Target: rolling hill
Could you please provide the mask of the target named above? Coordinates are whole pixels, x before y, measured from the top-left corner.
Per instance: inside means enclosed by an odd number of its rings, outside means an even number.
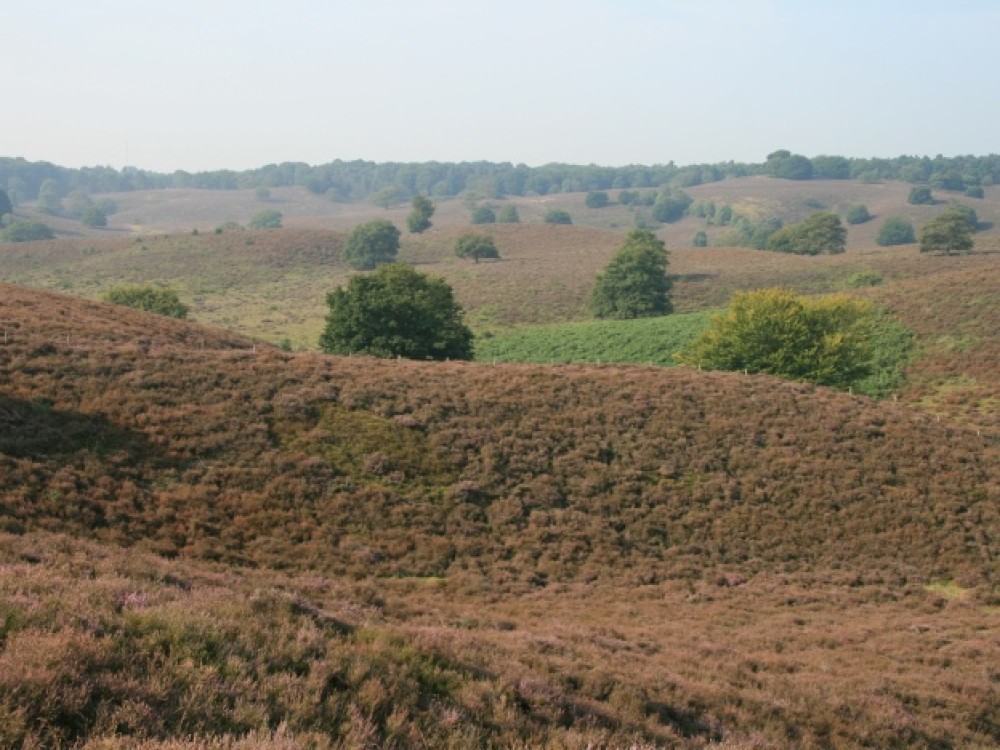
[[[150,747],[184,738],[249,745],[660,745],[989,744],[1000,740],[996,658],[1000,467],[996,435],[962,419],[765,377],[627,366],[439,364],[283,352],[235,334],[45,291],[0,284],[0,526],[3,536],[0,714],[5,744],[140,741]],[[924,335],[963,319],[955,290],[970,288],[975,268],[921,286],[919,306],[901,285],[895,305],[930,310]],[[993,336],[970,323],[967,351],[985,363],[996,349]],[[932,348],[926,377],[945,369],[944,348]],[[996,310],[976,294],[966,311]]]

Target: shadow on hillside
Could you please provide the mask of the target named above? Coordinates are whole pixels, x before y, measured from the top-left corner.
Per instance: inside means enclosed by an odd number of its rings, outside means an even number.
[[[158,450],[144,435],[126,430],[112,423],[101,415],[90,415],[54,409],[45,401],[28,401],[0,394],[0,453],[15,457],[40,461],[64,458],[84,452],[102,456],[110,452],[124,453],[132,457],[148,457]]]

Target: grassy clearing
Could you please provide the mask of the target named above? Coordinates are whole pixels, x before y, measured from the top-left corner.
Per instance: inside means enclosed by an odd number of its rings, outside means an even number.
[[[629,363],[674,366],[673,354],[681,349],[707,326],[710,313],[707,311],[634,320],[610,321],[593,321],[542,326],[523,327],[499,334],[479,338],[476,342],[476,360],[484,362],[581,363]]]

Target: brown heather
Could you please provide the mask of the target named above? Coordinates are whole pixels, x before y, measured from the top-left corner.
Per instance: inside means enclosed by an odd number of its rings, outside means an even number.
[[[437,364],[285,353],[218,330],[40,291],[0,286],[0,747],[653,747],[989,746],[1000,742],[1000,595],[1000,466],[992,395],[996,395],[995,271],[938,276],[934,285],[903,282],[873,292],[919,330],[928,356],[913,365],[913,392],[883,403],[772,378],[634,367]],[[961,372],[977,398],[939,385]],[[941,337],[946,329],[966,343],[952,348]]]

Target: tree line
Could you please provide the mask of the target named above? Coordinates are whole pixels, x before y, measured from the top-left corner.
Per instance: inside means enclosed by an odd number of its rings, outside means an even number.
[[[675,164],[611,166],[550,164],[535,167],[507,162],[430,162],[416,163],[337,160],[316,166],[298,162],[286,162],[243,171],[221,170],[194,173],[180,170],[164,174],[130,167],[97,166],[72,169],[45,162],[30,162],[22,158],[0,157],[0,184],[16,203],[38,199],[44,183],[62,197],[76,192],[103,193],[172,188],[227,190],[301,186],[318,195],[345,202],[362,200],[391,187],[403,201],[420,194],[441,197],[469,194],[485,199],[529,195],[668,187],[681,188],[742,176],[767,175],[787,179],[832,179],[899,180],[949,190],[961,190],[1000,183],[1000,155],[976,156],[902,156],[891,158],[854,158],[824,155],[809,157],[778,149],[760,163],[727,162],[684,166]]]

